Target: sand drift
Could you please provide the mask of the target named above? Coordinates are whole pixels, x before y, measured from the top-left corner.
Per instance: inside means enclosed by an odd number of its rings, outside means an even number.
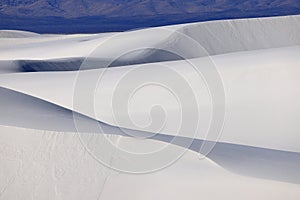
[[[300,16],[281,17],[218,21],[177,25],[115,33],[66,35],[51,35],[9,30],[0,32],[0,198],[7,199],[126,199],[197,199],[201,197],[208,199],[300,199],[300,127],[299,123],[300,113],[300,68]]]

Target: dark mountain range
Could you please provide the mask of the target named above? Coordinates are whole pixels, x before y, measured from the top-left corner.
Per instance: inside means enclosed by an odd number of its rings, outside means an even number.
[[[239,18],[300,14],[300,0],[190,0],[188,1],[180,0],[85,0],[0,0],[0,29],[22,29],[40,32],[60,32],[64,33],[79,32],[96,32],[117,31],[143,27],[199,21],[217,19]]]

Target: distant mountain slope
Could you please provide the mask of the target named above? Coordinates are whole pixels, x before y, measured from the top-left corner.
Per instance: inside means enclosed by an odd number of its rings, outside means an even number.
[[[217,0],[192,0],[188,1],[178,0],[170,0],[166,1],[158,0],[67,0],[69,1],[61,0],[1,0],[0,5],[0,12],[5,15],[16,16],[37,16],[41,17],[46,16],[55,16],[67,18],[74,18],[86,16],[95,16],[118,17],[159,15],[184,14],[188,14],[206,12],[235,11],[239,10],[240,12],[245,11],[269,10],[274,9],[293,9],[297,8],[300,9],[300,0]]]
[[[121,31],[145,27],[201,21],[220,19],[245,18],[300,14],[300,0],[188,0],[190,1],[179,0],[78,0],[0,0],[0,29],[10,29],[27,30],[42,33],[88,33],[116,31]]]

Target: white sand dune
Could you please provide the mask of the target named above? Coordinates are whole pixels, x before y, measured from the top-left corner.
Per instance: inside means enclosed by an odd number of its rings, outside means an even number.
[[[290,198],[298,197],[297,185],[292,186],[283,184],[279,182],[265,181],[261,182],[261,180],[238,176],[228,173],[212,162],[208,159],[201,160],[197,160],[197,155],[188,151],[180,160],[170,167],[166,169],[153,174],[148,174],[139,176],[127,174],[119,174],[110,176],[103,191],[102,196],[105,199],[118,199],[122,198],[131,199],[135,198],[140,199],[151,199],[155,198],[174,199],[183,199],[187,198],[192,199],[196,198],[213,199],[233,199],[238,198],[247,199],[251,199],[255,198],[260,199],[276,199],[285,198],[288,193]],[[122,140],[124,146],[131,145],[131,140]],[[277,192],[272,191],[276,188],[278,188]],[[169,187],[169,183],[173,183],[171,187]],[[119,192],[112,192],[116,190]],[[144,183],[143,185],[139,183]]]
[[[4,88],[0,88],[0,97],[1,95],[0,104],[1,113],[0,116],[0,124],[6,126],[19,127],[23,128],[27,128],[39,130],[45,130],[63,132],[77,132],[74,122],[73,116],[75,116],[79,119],[86,124],[86,132],[94,132],[99,129],[92,129],[92,121],[96,121],[89,118],[78,114],[72,111],[50,103],[34,97],[10,90]],[[104,124],[101,126],[105,126]]]
[[[226,54],[211,57],[222,78],[226,95],[226,113],[225,126],[219,141],[246,145],[290,151],[300,152],[298,119],[300,114],[300,90],[296,86],[300,84],[298,77],[300,60],[299,56],[300,50],[299,46]],[[109,124],[126,128],[153,132],[157,132],[156,128],[146,127],[141,127],[140,124],[147,124],[149,115],[153,102],[162,102],[165,110],[168,115],[168,120],[160,133],[190,137],[191,133],[177,132],[180,121],[180,107],[169,93],[154,87],[146,88],[130,100],[130,117],[137,121],[138,125],[126,123],[122,119],[127,118],[127,113],[121,113],[115,117],[115,111],[111,104],[117,91],[116,87],[123,76],[134,69],[141,69],[140,78],[150,82],[157,77],[153,69],[158,70],[168,67],[174,70],[190,83],[196,97],[199,111],[202,117],[197,136],[200,139],[204,139],[210,123],[212,103],[204,81],[196,74],[194,69],[185,61],[170,62],[114,68],[86,71],[80,72],[82,81],[89,82],[96,88],[95,95],[95,110],[90,110],[85,106],[74,105],[74,89],[79,93],[85,92],[85,87],[76,86],[78,72],[27,73],[15,74],[1,74],[0,86],[19,91],[81,113],[90,117]],[[192,60],[200,70],[207,61],[205,57]],[[133,78],[119,86],[119,90],[127,91],[130,85],[134,83]],[[177,78],[167,72],[159,74],[163,79],[170,80]],[[97,79],[104,71],[105,73],[98,86],[93,83],[93,78]],[[91,97],[82,95],[81,100],[88,102]],[[115,121],[114,117],[121,120]]]
[[[249,19],[218,21],[187,24],[145,29],[121,33],[111,33],[87,35],[59,35],[55,37],[47,35],[34,38],[30,38],[25,40],[17,38],[10,39],[4,38],[0,39],[0,60],[38,60],[93,56],[103,61],[101,65],[105,66],[116,59],[116,55],[122,55],[118,60],[118,65],[123,65],[172,60],[181,59],[176,55],[169,52],[181,53],[186,58],[192,58],[233,52],[283,47],[300,44],[299,29],[299,16],[293,16]],[[97,47],[97,55],[91,54]],[[144,47],[144,49],[139,48]]]
[[[300,59],[300,16],[288,16],[271,18],[218,21],[152,28],[121,33],[112,33],[85,35],[45,35],[16,31],[0,31],[0,199],[151,199],[155,198],[164,199],[202,198],[211,199],[299,199],[300,195],[300,142],[299,127],[300,109],[299,69]],[[224,105],[225,123],[220,135],[209,132],[210,123],[214,116],[213,107],[222,110]],[[182,109],[192,113],[197,109],[196,115],[188,115],[200,119],[195,136],[191,129],[180,129]],[[137,175],[117,172],[106,167],[97,160],[99,156],[104,158],[109,166],[135,170],[167,167],[156,172]],[[198,153],[203,144],[212,144],[209,154],[200,161]],[[187,152],[169,167],[164,166],[187,148]],[[106,137],[118,148],[110,148],[102,141]],[[166,117],[162,128],[152,125],[160,122],[161,117]],[[127,156],[130,152],[138,153],[142,160]],[[191,118],[185,122],[188,127],[196,126]],[[221,90],[216,96],[210,91],[212,87]],[[144,139],[124,136],[127,132]],[[174,98],[173,92],[184,100]],[[155,110],[159,104],[164,110]],[[127,153],[118,155],[120,149]],[[162,88],[156,82],[166,84]],[[151,153],[158,156],[149,158]],[[216,77],[205,77],[209,74]]]
[[[31,32],[25,31],[9,30],[0,30],[0,38],[26,38],[39,36],[39,34]]]
[[[0,122],[3,132],[9,134],[11,130],[23,130],[23,132],[43,132],[52,133],[56,132],[62,135],[65,133],[72,134],[72,132],[77,132],[73,119],[74,114],[81,123],[85,124],[84,131],[88,133],[109,134],[117,136],[125,135],[118,127],[114,127],[100,122],[95,122],[91,119],[77,114],[53,104],[16,92],[2,88],[0,88],[0,96],[1,94],[0,105],[1,109]],[[256,148],[248,146],[224,143],[218,142],[208,157],[229,171],[239,174],[272,180],[282,181],[292,183],[299,183],[300,177],[299,169],[300,165],[300,153],[289,152],[267,149]],[[187,142],[187,138],[178,138],[175,142],[171,136],[159,134],[151,138],[152,139],[188,148],[198,153],[203,141],[195,138],[190,147],[186,146]],[[136,131],[134,135],[145,136],[151,136],[151,133]],[[22,127],[22,129],[14,128],[12,127]]]

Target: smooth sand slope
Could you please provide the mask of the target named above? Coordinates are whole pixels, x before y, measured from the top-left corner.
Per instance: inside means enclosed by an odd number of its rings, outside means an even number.
[[[1,168],[0,172],[1,198],[6,199],[84,199],[117,199],[121,198],[140,199],[160,198],[169,199],[195,198],[218,199],[234,199],[238,198],[249,199],[297,199],[299,195],[299,185],[239,176],[226,171],[208,159],[199,160],[197,154],[188,151],[183,157],[170,167],[155,173],[140,175],[134,175],[118,173],[105,168],[87,153],[77,135],[54,132],[21,129],[9,127],[1,127]],[[119,147],[130,150],[135,146],[139,146],[139,150],[142,150],[139,140],[122,138]],[[160,145],[150,140],[145,140],[142,145],[150,147]],[[175,152],[178,147],[172,146]]]

